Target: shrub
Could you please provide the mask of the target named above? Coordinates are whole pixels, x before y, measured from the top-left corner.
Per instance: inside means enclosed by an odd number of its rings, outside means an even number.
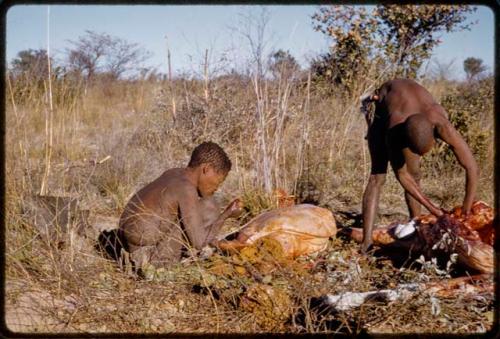
[[[493,100],[493,78],[490,77],[473,84],[460,84],[451,89],[451,92],[443,96],[441,103],[449,115],[449,120],[457,130],[463,137],[471,149],[478,163],[481,168],[486,167],[492,153],[491,150]],[[431,153],[430,160],[427,166],[436,162],[441,169],[450,169],[458,165],[457,161],[452,151],[449,146],[441,142],[439,146],[434,148]]]

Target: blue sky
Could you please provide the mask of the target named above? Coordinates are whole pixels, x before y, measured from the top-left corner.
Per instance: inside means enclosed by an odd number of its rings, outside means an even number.
[[[241,22],[241,14],[250,12],[258,14],[260,10],[259,6],[195,5],[144,6],[52,5],[50,9],[50,47],[56,57],[62,58],[64,49],[69,46],[68,40],[75,40],[87,30],[107,33],[139,44],[154,54],[145,66],[155,66],[161,72],[166,72],[166,35],[171,53],[172,66],[176,74],[182,71],[199,72],[205,49],[209,49],[211,62],[214,66],[223,55],[225,60],[222,64],[240,67],[249,54],[243,39],[236,31]],[[313,30],[311,16],[319,7],[311,5],[295,5],[293,6],[265,6],[270,16],[268,31],[268,51],[280,48],[290,51],[304,67],[312,57],[327,50],[329,42],[324,35]],[[435,51],[433,58],[444,64],[453,62],[455,76],[459,78],[464,76],[462,66],[463,60],[471,56],[481,58],[491,71],[493,70],[494,54],[494,14],[488,7],[479,6],[478,11],[470,16],[470,20],[479,22],[469,31],[441,35],[443,42]],[[47,5],[19,5],[10,8],[7,14],[6,56],[8,63],[21,50],[32,48],[47,48]]]

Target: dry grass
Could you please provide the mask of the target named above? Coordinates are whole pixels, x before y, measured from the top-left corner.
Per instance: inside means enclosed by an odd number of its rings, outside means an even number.
[[[268,331],[357,333],[362,332],[479,332],[491,327],[492,302],[489,296],[475,300],[440,300],[441,312],[437,317],[431,315],[429,297],[417,296],[404,303],[371,304],[349,312],[322,315],[312,301],[321,294],[348,291],[366,291],[399,284],[443,277],[416,267],[400,270],[382,258],[362,258],[357,255],[357,245],[338,239],[333,240],[328,250],[317,258],[299,260],[295,265],[285,265],[265,275],[246,267],[247,274],[230,276],[213,273],[215,261],[235,268],[237,258],[218,255],[211,259],[184,262],[151,280],[136,279],[119,270],[116,264],[94,249],[98,232],[91,228],[77,235],[77,220],[73,219],[68,230],[59,234],[60,246],[43,235],[26,208],[31,197],[39,192],[44,181],[49,195],[77,197],[80,209],[89,210],[91,224],[95,227],[99,217],[118,217],[131,194],[168,168],[185,165],[194,146],[207,139],[220,143],[232,159],[233,169],[217,195],[223,203],[241,195],[249,211],[240,222],[272,206],[271,189],[280,187],[304,200],[313,201],[332,210],[342,226],[352,223],[353,219],[341,219],[341,212],[359,212],[362,193],[369,173],[370,159],[364,138],[366,126],[355,99],[325,95],[306,80],[280,83],[276,81],[258,82],[233,76],[226,76],[207,82],[185,79],[174,80],[173,84],[150,81],[97,83],[86,86],[82,83],[53,83],[54,105],[51,122],[45,119],[48,107],[42,91],[33,91],[22,101],[7,88],[6,131],[6,284],[7,323],[13,330],[31,332],[262,332]],[[464,175],[459,167],[447,174],[445,186],[440,171],[427,166],[422,183],[424,191],[435,201],[448,208],[461,203]],[[288,315],[267,323],[260,320],[246,293],[258,283],[286,292],[283,303]],[[402,190],[390,173],[381,198],[381,222],[385,223],[406,214]],[[478,198],[493,204],[493,166],[491,155],[482,168]],[[427,87],[440,98],[453,83],[429,83]],[[45,181],[47,135],[52,135],[50,170]],[[484,114],[484,126],[492,126],[493,113]],[[255,286],[253,293],[265,293]],[[176,104],[175,113],[172,108],[173,97]]]

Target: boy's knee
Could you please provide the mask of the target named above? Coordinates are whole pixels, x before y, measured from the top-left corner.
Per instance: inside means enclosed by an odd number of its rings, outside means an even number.
[[[181,258],[181,253],[174,253],[174,252],[170,250],[162,249],[163,250],[156,249],[152,254],[151,256],[150,263],[154,266],[158,268],[163,267],[168,267],[168,266],[179,262]]]

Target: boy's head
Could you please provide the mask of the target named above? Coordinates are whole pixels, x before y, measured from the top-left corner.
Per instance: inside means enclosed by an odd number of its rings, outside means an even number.
[[[224,150],[218,145],[212,142],[204,142],[197,146],[193,151],[189,162],[188,167],[194,169],[199,168],[200,172],[200,175],[198,183],[198,189],[203,196],[212,195],[224,180],[231,168],[231,162]]]

